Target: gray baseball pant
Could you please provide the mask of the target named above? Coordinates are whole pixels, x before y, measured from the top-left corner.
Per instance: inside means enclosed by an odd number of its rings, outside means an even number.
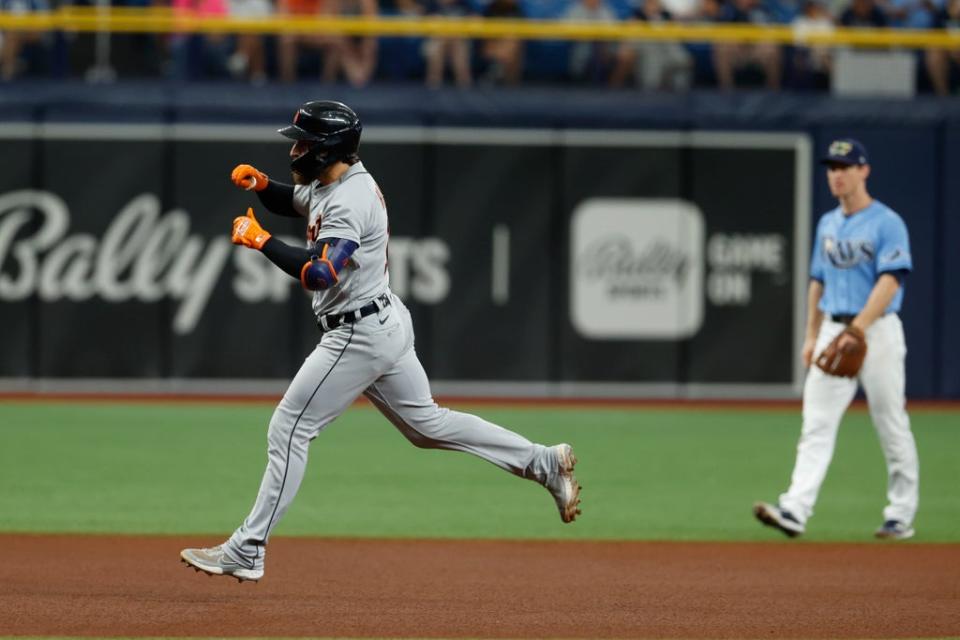
[[[556,467],[556,461],[547,448],[508,430],[475,416],[439,407],[433,400],[426,374],[414,351],[414,334],[409,312],[399,299],[391,294],[391,305],[352,324],[345,324],[324,334],[316,349],[306,358],[274,412],[268,429],[268,462],[253,509],[223,547],[229,557],[252,568],[262,568],[265,547],[271,533],[294,499],[304,475],[309,444],[329,424],[346,410],[362,393],[417,447],[455,450],[474,454],[513,474],[543,483]]]

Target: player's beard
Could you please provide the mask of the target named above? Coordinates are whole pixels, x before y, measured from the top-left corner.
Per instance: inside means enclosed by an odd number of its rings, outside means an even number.
[[[309,178],[296,170],[291,170],[292,179],[295,185],[308,185],[312,182],[312,178]]]
[[[309,175],[304,173],[295,167],[296,163],[314,150],[310,149],[293,160],[291,168],[291,174],[295,185],[309,185],[314,181],[320,178],[326,169],[325,165],[323,169],[312,169]],[[322,154],[316,159],[321,162],[325,158],[326,154]]]

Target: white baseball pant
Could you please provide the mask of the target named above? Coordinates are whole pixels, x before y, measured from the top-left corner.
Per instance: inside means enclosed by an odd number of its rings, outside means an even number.
[[[912,523],[918,507],[919,467],[916,447],[905,406],[905,364],[906,348],[902,325],[898,315],[890,313],[875,321],[866,331],[867,353],[858,378],[866,396],[871,417],[885,457],[888,473],[887,504],[883,512],[884,519]],[[833,454],[840,421],[856,393],[858,379],[830,376],[815,366],[810,366],[803,392],[803,425],[790,487],[779,499],[780,506],[789,511],[803,524],[811,515]],[[844,329],[845,325],[831,321],[828,316],[821,326],[814,353],[819,354]]]

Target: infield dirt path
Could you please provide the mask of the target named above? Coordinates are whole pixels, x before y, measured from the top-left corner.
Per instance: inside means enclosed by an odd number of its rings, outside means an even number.
[[[265,579],[256,584],[198,574],[178,562],[180,547],[217,544],[221,540],[165,537],[0,535],[4,556],[0,566],[0,635],[119,636],[244,636],[518,638],[872,638],[960,636],[960,545],[866,544],[555,542],[351,540],[278,538],[271,542]]]

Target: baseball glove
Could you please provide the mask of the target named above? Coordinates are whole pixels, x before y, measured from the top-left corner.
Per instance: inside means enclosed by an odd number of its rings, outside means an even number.
[[[867,345],[863,331],[853,326],[847,326],[823,351],[816,360],[816,365],[827,374],[836,376],[855,378],[862,366],[867,350]],[[841,349],[839,345],[841,340],[844,335],[852,337],[854,341]]]

